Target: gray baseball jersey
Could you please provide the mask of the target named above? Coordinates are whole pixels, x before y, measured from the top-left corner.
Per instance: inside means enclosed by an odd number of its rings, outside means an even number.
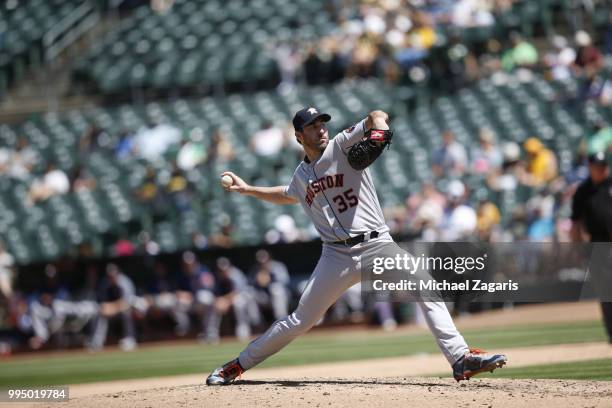
[[[348,149],[364,136],[366,119],[341,132],[332,139],[318,160],[311,163],[306,159],[297,168],[290,183],[286,189],[286,194],[297,198],[306,212],[310,217],[324,242],[331,242],[345,239],[371,231],[383,233],[388,231],[369,169],[361,171],[354,170],[349,164],[346,157]]]
[[[318,160],[313,163],[303,162],[298,166],[290,183],[285,190],[286,194],[298,199],[306,212],[312,219],[324,242],[321,257],[302,295],[295,311],[284,318],[279,319],[262,335],[250,343],[239,355],[239,362],[244,369],[250,369],[280,350],[295,338],[308,330],[321,319],[325,312],[347,289],[361,281],[361,258],[366,250],[375,251],[382,242],[392,242],[378,200],[369,169],[358,171],[351,168],[346,157],[348,149],[364,136],[366,120],[363,120],[354,126],[338,134],[330,142]],[[417,301],[419,307],[441,350],[451,365],[469,350],[464,339],[457,330],[444,303]],[[349,247],[330,243],[375,230],[381,234],[378,238]]]

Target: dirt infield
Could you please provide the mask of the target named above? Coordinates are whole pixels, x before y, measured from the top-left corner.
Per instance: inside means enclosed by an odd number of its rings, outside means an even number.
[[[404,377],[434,375],[450,375],[449,365],[440,353],[408,356],[321,364],[314,364],[292,367],[255,368],[244,374],[244,381],[270,381],[274,383],[280,380],[296,381],[305,379],[340,378],[347,380],[357,380],[370,377],[375,373],[379,378]],[[605,343],[583,343],[577,344],[515,348],[502,351],[508,356],[510,367],[522,367],[539,364],[556,363],[603,358],[612,358],[612,347]],[[83,399],[95,395],[120,393],[126,391],[147,390],[162,386],[178,387],[185,385],[202,383],[206,373],[195,375],[187,375],[158,378],[127,380],[74,385],[70,386],[71,398]]]
[[[392,406],[432,408],[437,407],[497,407],[501,408],[518,407],[586,407],[609,408],[612,402],[612,382],[597,382],[550,380],[515,380],[473,379],[468,383],[457,384],[453,379],[394,377],[385,379],[368,377],[355,380],[340,378],[318,379],[309,378],[290,380],[245,380],[229,387],[208,387],[201,385],[173,386],[106,394],[93,397],[72,399],[69,403],[49,404],[48,407],[90,407],[94,408],[123,407],[145,408],[150,407],[187,407],[191,406],[216,407],[224,406],[265,407],[284,407],[288,406],[305,407],[388,407]]]
[[[71,401],[67,403],[47,405],[51,407],[162,407],[167,408],[197,406],[260,406],[283,407],[290,405],[301,407],[348,406],[352,408],[390,406],[447,407],[586,407],[612,407],[612,382],[552,380],[475,379],[459,384],[449,378],[426,378],[422,376],[450,373],[447,363],[440,354],[425,354],[414,356],[276,368],[253,369],[246,373],[242,380],[230,387],[207,387],[202,385],[205,374],[75,385],[70,386]],[[485,327],[495,322],[508,325],[590,320],[599,317],[599,309],[595,303],[565,305],[544,305],[505,311],[498,311],[457,320],[458,327]],[[612,347],[604,342],[516,348],[505,350],[511,367],[584,360],[596,358],[612,358]],[[416,328],[404,330],[422,330]]]

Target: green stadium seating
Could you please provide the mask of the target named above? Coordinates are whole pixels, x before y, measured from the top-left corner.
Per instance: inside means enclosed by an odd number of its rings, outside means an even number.
[[[3,97],[9,86],[22,80],[27,67],[39,67],[42,62],[44,50],[42,40],[45,34],[55,25],[86,0],[22,0],[17,2],[1,2],[0,7],[0,101]]]
[[[238,245],[259,244],[281,213],[292,216],[300,228],[308,228],[309,222],[297,206],[274,206],[237,195],[228,195],[218,187],[216,175],[229,167],[249,181],[265,185],[288,184],[298,160],[294,154],[284,154],[280,158],[283,168],[274,169],[275,160],[262,160],[249,152],[249,140],[264,118],[287,124],[294,110],[301,105],[316,105],[332,114],[329,133],[334,134],[364,116],[371,107],[401,112],[397,105],[403,91],[376,80],[362,80],[341,83],[333,86],[301,88],[285,95],[269,92],[149,103],[145,105],[128,105],[75,109],[59,114],[46,114],[15,126],[0,125],[0,145],[14,145],[18,135],[24,134],[43,159],[35,171],[43,172],[47,161],[53,161],[66,171],[72,171],[78,163],[78,143],[83,132],[93,125],[105,130],[112,145],[123,130],[134,131],[152,121],[169,123],[182,129],[185,138],[194,127],[202,128],[206,137],[221,125],[236,153],[232,163],[198,167],[184,175],[193,186],[190,208],[180,210],[170,198],[165,200],[166,209],[161,215],[137,200],[135,192],[145,180],[148,163],[141,159],[118,160],[111,151],[99,150],[91,154],[83,164],[98,181],[95,191],[80,191],[53,198],[32,207],[24,206],[28,189],[27,182],[0,178],[0,235],[21,264],[56,258],[82,243],[103,242],[109,245],[108,238],[127,233],[133,240],[141,229],[146,229],[166,253],[191,247],[193,234],[199,231],[208,236],[219,232],[228,220],[234,227],[232,234]],[[576,83],[550,83],[539,77],[527,82],[510,75],[506,84],[500,85],[487,78],[453,96],[438,97],[430,106],[420,106],[414,111],[393,116],[393,124],[396,134],[392,147],[372,168],[375,178],[386,182],[377,184],[384,207],[402,205],[407,195],[418,190],[422,182],[431,180],[431,152],[440,145],[442,131],[450,128],[462,143],[472,147],[476,142],[479,128],[486,126],[495,131],[500,142],[509,141],[521,142],[532,136],[539,136],[557,155],[562,173],[570,169],[576,146],[589,130],[581,118],[562,104],[550,102],[556,94],[577,88]],[[505,225],[512,221],[512,208],[527,199],[534,191],[523,188],[515,192],[495,193],[488,191],[482,177],[467,177],[465,182],[473,193],[472,200],[487,196],[499,205]],[[612,123],[611,110],[588,103],[585,112],[588,117]],[[159,176],[171,170],[171,157],[153,164]]]
[[[158,14],[147,5],[140,7],[117,28],[91,47],[89,53],[76,62],[75,78],[93,82],[101,93],[114,93],[131,88],[152,88],[163,89],[173,87],[186,88],[194,86],[219,86],[225,84],[246,84],[261,81],[271,81],[278,76],[276,64],[265,48],[265,44],[271,41],[280,41],[303,36],[308,38],[312,17],[318,36],[326,34],[331,27],[329,17],[325,12],[325,2],[321,0],[301,0],[288,4],[283,2],[282,7],[276,0],[234,0],[227,3],[206,0],[192,1],[178,0],[166,13]]]

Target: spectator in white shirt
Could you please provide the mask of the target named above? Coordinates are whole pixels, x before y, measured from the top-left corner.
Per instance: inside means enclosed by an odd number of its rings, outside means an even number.
[[[271,122],[267,121],[262,124],[261,129],[252,135],[250,146],[254,153],[259,156],[266,157],[274,157],[284,148],[285,142],[285,138],[282,129],[275,127]]]
[[[33,204],[39,201],[44,201],[53,196],[65,194],[70,191],[70,181],[65,172],[58,168],[52,163],[50,163],[44,176],[34,181],[29,192],[29,198]]]
[[[133,141],[136,154],[145,159],[150,161],[154,161],[161,158],[171,145],[180,143],[181,137],[181,133],[179,129],[167,124],[158,124],[150,127],[139,130],[135,136]]]
[[[455,180],[449,183],[447,192],[448,200],[448,204],[445,212],[444,219],[439,229],[440,241],[461,241],[469,239],[476,231],[477,223],[477,215],[475,210],[464,203],[466,192],[464,184],[460,180]]]

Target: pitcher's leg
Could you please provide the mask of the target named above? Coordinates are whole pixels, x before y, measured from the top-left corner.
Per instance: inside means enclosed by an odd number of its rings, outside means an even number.
[[[435,338],[440,349],[451,365],[459,359],[469,352],[469,348],[465,340],[456,328],[451,316],[444,302],[432,302],[420,301],[418,304],[422,311],[428,326]]]
[[[467,354],[469,352],[469,348],[465,340],[456,328],[451,316],[440,294],[434,291],[427,291],[423,292],[419,292],[417,302],[422,314],[440,349],[446,358],[448,362],[452,365]],[[415,281],[425,281],[433,279],[428,270],[422,268],[415,271],[412,275]],[[412,257],[413,255],[404,250],[396,244],[392,244],[395,246],[391,253]]]
[[[265,333],[249,344],[245,350],[240,353],[239,362],[244,370],[252,368],[280,350],[295,338],[309,330],[323,315],[327,310],[340,296],[346,290],[360,279],[359,273],[354,271],[350,270],[350,258],[344,260],[340,257],[334,256],[327,257],[322,256],[300,300],[297,308],[294,312],[282,319],[277,320]]]

